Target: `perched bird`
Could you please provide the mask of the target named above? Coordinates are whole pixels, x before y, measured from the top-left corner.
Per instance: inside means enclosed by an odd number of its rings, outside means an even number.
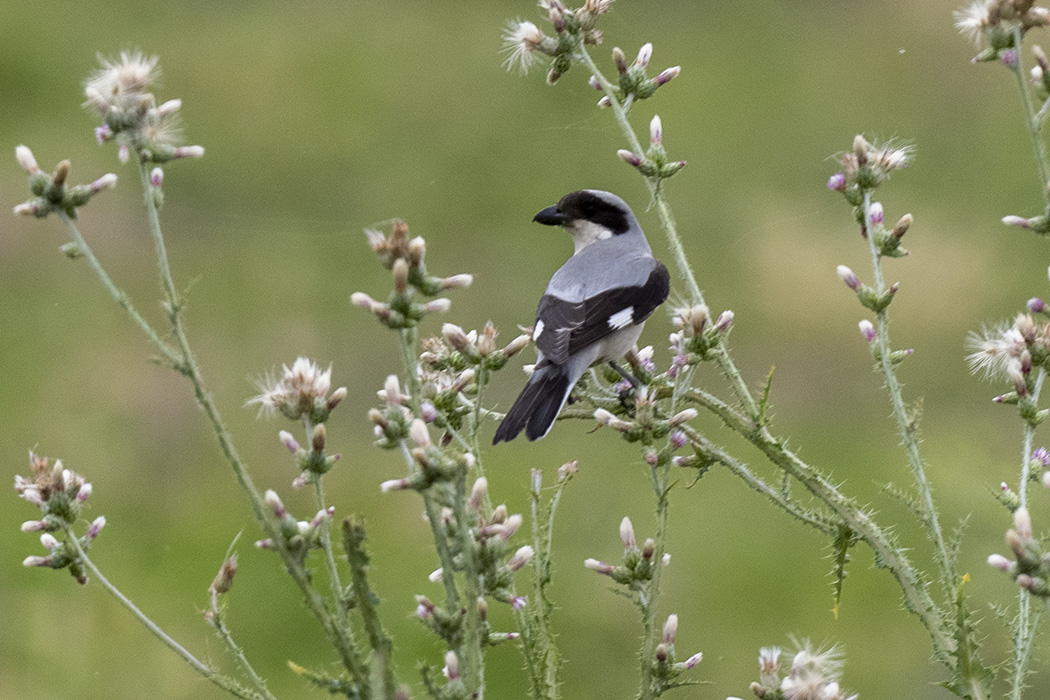
[[[636,345],[645,321],[669,295],[669,275],[665,266],[655,258],[634,213],[622,199],[606,191],[582,190],[567,194],[555,205],[543,209],[533,219],[538,223],[565,228],[571,234],[575,248],[573,256],[553,275],[539,303],[532,336],[539,353],[534,372],[495,433],[493,444],[514,439],[523,429],[529,441],[546,436],[575,384],[586,370],[597,362],[609,362],[634,384],[634,380],[615,363]]]

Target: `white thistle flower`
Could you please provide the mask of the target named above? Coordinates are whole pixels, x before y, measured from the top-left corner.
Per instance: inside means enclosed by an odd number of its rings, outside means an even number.
[[[954,11],[955,25],[960,33],[975,44],[979,44],[985,30],[992,25],[991,12],[998,0],[978,0],[967,7]]]
[[[523,73],[527,73],[535,58],[534,51],[539,48],[545,38],[543,33],[533,22],[523,21],[510,21],[504,34],[504,44],[503,51],[506,55],[504,63],[509,70],[518,69]]]

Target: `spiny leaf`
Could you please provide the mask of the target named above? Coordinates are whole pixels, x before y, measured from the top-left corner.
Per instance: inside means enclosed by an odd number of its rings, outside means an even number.
[[[763,394],[759,404],[759,412],[757,422],[759,426],[765,425],[767,421],[766,416],[773,375],[775,368],[774,364],[770,369],[763,390]]]
[[[883,486],[883,491],[896,499],[917,517],[922,521],[926,520],[919,503],[913,495],[905,488],[897,486],[892,481]]]
[[[359,689],[349,679],[333,677],[327,674],[307,669],[289,660],[288,665],[293,672],[307,679],[311,684],[332,694],[341,694],[352,700],[360,700],[361,696]]]
[[[850,559],[849,549],[856,541],[856,534],[848,527],[842,526],[832,545],[832,556],[834,564],[831,574],[834,578],[832,585],[834,606],[832,610],[834,616],[837,620],[840,604],[844,579],[847,575],[846,566]]]
[[[958,696],[967,700],[978,700],[987,696],[994,676],[993,670],[983,664],[978,655],[979,645],[970,612],[967,608],[963,588],[969,577],[967,573],[958,585],[953,605],[954,611],[952,623],[953,629],[952,634],[956,648],[950,652],[954,661],[953,678],[940,684]]]

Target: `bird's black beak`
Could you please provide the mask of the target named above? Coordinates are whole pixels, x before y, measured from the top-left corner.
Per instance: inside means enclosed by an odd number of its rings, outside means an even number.
[[[546,225],[566,226],[570,221],[570,217],[557,210],[556,204],[545,208],[535,215],[533,221]]]

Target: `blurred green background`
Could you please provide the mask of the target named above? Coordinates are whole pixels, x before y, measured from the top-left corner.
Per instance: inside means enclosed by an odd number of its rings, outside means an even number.
[[[385,295],[390,281],[365,244],[362,227],[399,215],[426,239],[433,272],[476,274],[473,288],[455,293],[447,320],[471,328],[491,319],[509,340],[517,323],[529,323],[544,282],[572,251],[567,237],[529,223],[534,213],[574,188],[612,189],[632,203],[660,256],[668,254],[641,180],[613,154],[626,144],[579,68],[549,88],[540,67],[524,78],[501,67],[501,33],[508,18],[540,19],[532,2],[42,2],[0,4],[0,127],[7,159],[0,171],[0,199],[7,210],[27,196],[23,174],[10,155],[16,143],[29,144],[44,167],[71,157],[76,182],[117,171],[122,183],[83,210],[82,228],[114,278],[159,322],[156,279],[133,170],[92,140],[96,119],[81,109],[81,81],[104,55],[132,47],[162,57],[162,99],[183,98],[187,142],[206,146],[206,158],[167,167],[165,221],[169,250],[180,281],[194,280],[187,319],[204,371],[259,485],[278,489],[295,514],[312,514],[309,495],[290,490],[293,468],[275,433],[288,425],[240,407],[254,391],[251,379],[302,354],[334,365],[334,382],[351,392],[329,425],[330,445],[345,455],[327,489],[338,512],[367,518],[383,618],[397,639],[400,677],[414,682],[417,658],[440,664],[441,650],[413,618],[414,593],[439,593],[425,577],[437,565],[414,494],[378,495],[378,484],[403,470],[395,456],[372,448],[366,412],[385,375],[398,369],[393,337],[347,301],[353,290]],[[610,72],[609,49],[655,42],[653,69],[682,64],[682,76],[631,115],[640,132],[658,110],[671,154],[690,163],[668,186],[688,251],[714,311],[735,310],[734,354],[755,387],[775,363],[774,426],[793,446],[876,510],[925,561],[929,548],[903,508],[880,492],[883,484],[909,479],[887,402],[855,326],[863,311],[833,273],[841,263],[870,280],[867,253],[843,201],[823,187],[855,133],[914,140],[919,156],[880,192],[890,221],[910,210],[917,222],[904,241],[913,256],[888,263],[888,276],[903,286],[893,309],[896,346],[918,349],[900,371],[908,398],[924,400],[923,445],[946,524],[972,514],[962,559],[991,662],[1004,658],[1004,628],[987,605],[1014,600],[1013,587],[983,563],[1001,544],[1009,519],[990,494],[1001,480],[1015,480],[1022,428],[1014,412],[989,403],[1000,388],[969,376],[963,360],[966,333],[1016,312],[1030,295],[1047,295],[1047,243],[997,223],[1003,214],[1037,214],[1041,198],[1012,76],[997,65],[970,65],[974,50],[952,27],[953,2],[709,2],[620,0],[602,24],[607,40],[595,54]],[[224,652],[200,618],[208,586],[231,539],[242,530],[241,567],[230,603],[230,624],[279,697],[310,697],[285,661],[323,668],[334,659],[273,555],[249,547],[259,531],[184,382],[148,362],[149,349],[87,270],[56,252],[65,235],[57,220],[33,221],[0,216],[0,448],[7,482],[26,469],[31,446],[87,475],[96,488],[89,513],[110,520],[93,553],[102,569],[151,616],[200,656],[222,661]],[[924,629],[901,609],[897,587],[856,548],[838,620],[833,619],[827,542],[778,511],[718,468],[691,489],[674,491],[663,613],[679,613],[678,653],[705,652],[697,688],[676,691],[681,698],[747,697],[759,646],[786,643],[788,634],[846,645],[845,683],[867,699],[945,697]],[[522,510],[531,466],[546,471],[579,457],[581,471],[565,497],[555,538],[557,614],[567,698],[633,697],[637,674],[636,611],[580,562],[619,557],[618,522],[629,514],[642,538],[653,531],[650,481],[636,449],[584,424],[563,423],[544,442],[503,445],[487,455],[494,497]],[[222,695],[164,649],[98,586],[77,587],[67,575],[19,566],[40,544],[17,527],[35,512],[8,492],[0,510],[0,698],[218,698]],[[517,652],[507,644],[490,652],[490,698],[526,698]],[[522,383],[516,359],[489,395],[506,407]],[[669,319],[657,313],[645,332],[663,364]],[[705,418],[711,436],[760,466],[762,461]],[[1049,497],[1040,490],[1032,498],[1036,529],[1047,521]],[[1050,680],[1040,672],[1029,697],[1047,697]],[[1036,668],[1046,669],[1047,645],[1038,645]],[[509,628],[509,614],[495,610],[496,625]],[[725,394],[714,371],[703,382]]]

